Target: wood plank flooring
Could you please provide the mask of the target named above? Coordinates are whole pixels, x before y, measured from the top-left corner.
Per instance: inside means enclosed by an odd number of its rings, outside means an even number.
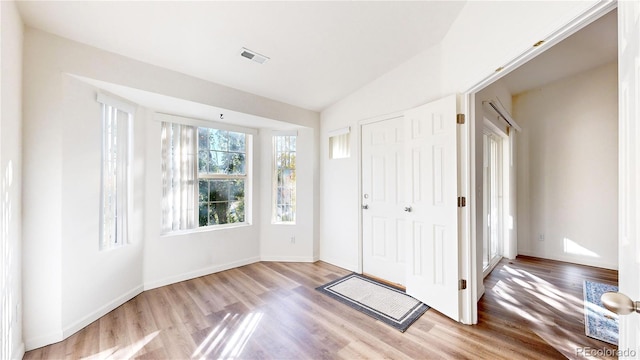
[[[479,304],[479,324],[472,326],[457,324],[431,308],[403,334],[316,291],[316,287],[350,272],[325,263],[287,263],[261,262],[144,292],[62,342],[27,352],[24,359],[232,359],[439,359],[537,359],[580,358],[576,349],[585,347],[615,350],[615,346],[584,336],[582,285],[584,279],[617,285],[617,272],[613,271],[527,257],[519,257],[515,260],[502,260],[485,281],[486,292]]]

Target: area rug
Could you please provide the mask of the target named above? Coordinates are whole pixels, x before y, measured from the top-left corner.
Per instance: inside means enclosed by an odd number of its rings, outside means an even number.
[[[610,311],[604,307],[601,301],[602,294],[606,292],[618,292],[617,286],[593,282],[586,280],[584,282],[585,330],[587,336],[618,346],[618,337],[619,333],[618,324],[618,315]]]
[[[427,305],[413,298],[402,291],[354,273],[316,288],[319,291],[339,301],[403,332],[416,320],[429,309]]]

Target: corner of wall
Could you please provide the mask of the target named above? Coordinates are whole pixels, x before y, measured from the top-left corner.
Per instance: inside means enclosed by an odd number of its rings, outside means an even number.
[[[11,359],[19,359],[24,355],[25,347],[23,336],[24,323],[23,318],[22,251],[22,125],[22,81],[24,30],[24,25],[17,9],[15,1],[0,1],[0,22],[2,26],[0,45],[0,61],[1,65],[0,80],[0,112],[0,167],[1,199],[0,216],[4,226],[0,238],[1,255],[0,264],[3,276],[0,280],[0,301],[3,305],[1,310],[2,324],[0,350],[1,354],[8,354]]]
[[[143,285],[139,285],[132,289],[110,301],[89,314],[71,324],[64,326],[62,333],[62,338],[65,339],[77,332],[121,305],[143,292]]]

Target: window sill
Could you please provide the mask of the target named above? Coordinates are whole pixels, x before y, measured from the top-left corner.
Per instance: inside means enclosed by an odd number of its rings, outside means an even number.
[[[273,222],[270,224],[275,225],[291,226],[295,226],[297,224],[294,222]]]
[[[216,225],[204,227],[194,228],[196,229],[179,230],[162,233],[160,235],[161,238],[166,237],[180,236],[184,235],[201,233],[219,231],[224,230],[228,230],[242,228],[251,227],[252,223],[244,223],[237,223],[220,225]]]

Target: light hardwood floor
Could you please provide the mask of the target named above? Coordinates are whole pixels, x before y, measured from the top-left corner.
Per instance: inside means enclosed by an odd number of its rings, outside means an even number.
[[[316,291],[316,287],[350,272],[325,263],[257,263],[144,292],[62,342],[28,352],[24,359],[105,359],[116,358],[155,359],[228,358],[251,359],[356,359],[360,358],[421,359],[531,359],[578,358],[576,348],[613,349],[617,348],[585,336],[581,281],[585,279],[612,284],[617,284],[617,271],[606,270],[520,256],[517,260],[503,260],[485,280],[486,292],[479,304],[479,324],[472,326],[457,324],[431,308],[403,334]]]

